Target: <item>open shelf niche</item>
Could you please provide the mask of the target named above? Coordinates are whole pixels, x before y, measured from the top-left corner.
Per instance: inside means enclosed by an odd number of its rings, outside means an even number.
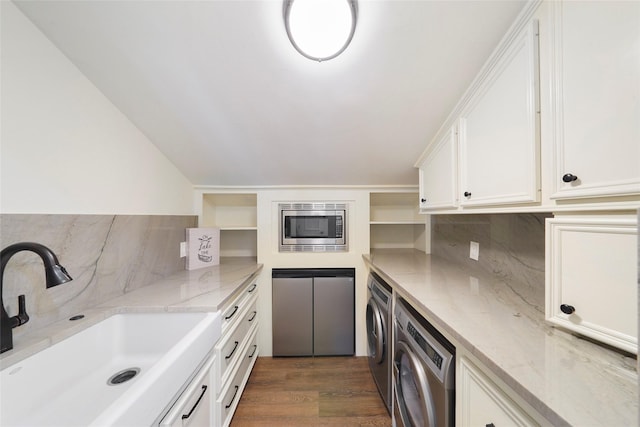
[[[370,192],[370,249],[388,249],[411,248],[426,252],[429,244],[429,231],[427,227],[428,216],[419,214],[418,191],[414,192]]]
[[[203,198],[201,227],[217,227],[221,228],[220,237],[220,257],[257,257],[257,194],[253,193],[204,193]]]

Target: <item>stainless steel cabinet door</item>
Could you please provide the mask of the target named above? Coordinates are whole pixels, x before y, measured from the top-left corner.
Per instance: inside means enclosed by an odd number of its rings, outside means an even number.
[[[349,277],[315,277],[313,285],[314,315],[314,343],[314,355],[318,356],[329,355],[354,355],[354,322],[355,298],[354,279]]]
[[[272,305],[273,312],[272,314],[273,356],[312,356],[313,350],[313,278],[273,278],[272,283],[273,287],[272,294],[273,298]]]

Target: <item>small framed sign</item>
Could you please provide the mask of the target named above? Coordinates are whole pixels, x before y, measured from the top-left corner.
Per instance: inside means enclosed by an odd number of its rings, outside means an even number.
[[[220,228],[186,228],[186,235],[187,254],[186,259],[186,270],[192,270],[212,266],[219,265],[220,232]]]

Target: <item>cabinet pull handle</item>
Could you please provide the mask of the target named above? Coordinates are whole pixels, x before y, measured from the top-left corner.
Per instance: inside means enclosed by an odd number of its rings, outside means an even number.
[[[257,287],[257,283],[256,285],[255,283],[251,285],[247,292],[250,293],[254,292]]]
[[[257,345],[254,344],[253,348],[254,347],[253,351],[248,357],[248,358],[252,358],[255,354],[257,350]]]
[[[232,405],[234,401],[236,396],[239,389],[239,386],[236,385],[235,387],[235,391],[233,396],[229,404],[227,405],[225,405],[225,409],[229,409]]]
[[[231,353],[227,356],[225,356],[225,359],[230,359],[233,355],[238,347],[239,343],[238,341],[234,341],[235,344],[233,349]]]
[[[237,311],[239,307],[236,305],[233,310],[232,313],[225,317],[225,320],[229,320],[230,319],[234,316]]]
[[[427,199],[425,198],[421,198],[421,202],[424,203],[428,202],[427,201]]]
[[[247,320],[250,322],[253,321],[257,315],[257,311],[255,311],[251,314],[253,314],[253,316]]]
[[[183,420],[188,419],[193,413],[199,404],[207,390],[207,385],[203,385],[202,387],[202,391],[199,397],[192,408],[191,409],[187,414],[183,414],[182,417]]]
[[[562,180],[563,182],[567,183],[575,181],[579,178],[578,177],[570,173],[566,173],[568,174],[563,175]]]
[[[575,311],[575,307],[566,304],[563,304],[560,306],[560,310],[564,313],[569,315],[574,313]]]
[[[470,197],[472,193],[467,191],[464,192],[464,197],[470,198],[468,197]]]
[[[496,426],[492,423],[489,423],[488,425],[487,423],[485,427],[494,427]]]

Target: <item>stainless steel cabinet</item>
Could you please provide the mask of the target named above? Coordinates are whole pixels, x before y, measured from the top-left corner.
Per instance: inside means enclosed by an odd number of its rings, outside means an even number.
[[[273,269],[273,297],[272,301],[273,323],[273,356],[303,356],[354,355],[355,348],[355,269]]]
[[[273,325],[273,356],[309,356],[313,354],[313,278],[287,278],[275,277],[273,281],[272,321]]]

